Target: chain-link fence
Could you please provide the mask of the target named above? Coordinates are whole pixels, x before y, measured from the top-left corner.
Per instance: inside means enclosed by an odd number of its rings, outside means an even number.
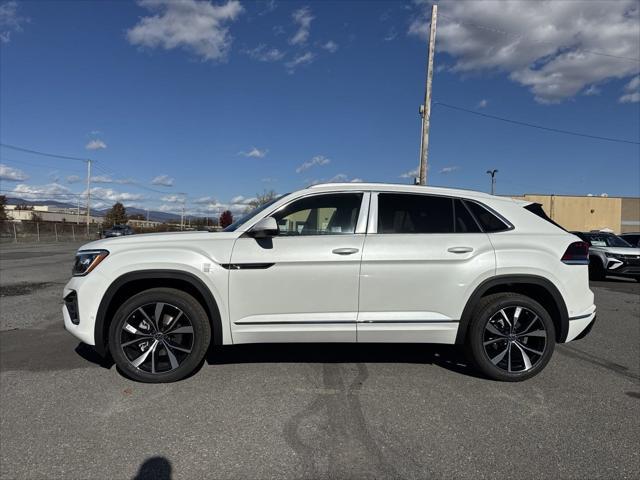
[[[66,222],[57,223],[51,222],[5,222],[0,222],[0,242],[28,243],[37,242],[72,241],[92,240],[100,238],[101,228],[101,224],[90,224],[88,230],[86,224],[78,224]]]

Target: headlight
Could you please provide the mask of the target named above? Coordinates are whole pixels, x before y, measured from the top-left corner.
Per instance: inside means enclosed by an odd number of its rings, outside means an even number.
[[[86,250],[77,252],[72,271],[73,276],[82,276],[87,274],[93,270],[109,253],[107,250]]]

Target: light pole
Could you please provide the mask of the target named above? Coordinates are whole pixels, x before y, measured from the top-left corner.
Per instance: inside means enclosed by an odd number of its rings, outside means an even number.
[[[498,172],[497,168],[492,170],[487,170],[487,172],[485,172],[491,176],[491,195],[494,195],[495,193],[495,176]]]

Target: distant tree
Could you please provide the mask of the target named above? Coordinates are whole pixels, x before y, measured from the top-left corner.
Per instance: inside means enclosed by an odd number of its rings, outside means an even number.
[[[220,215],[219,224],[222,228],[226,228],[229,225],[233,223],[233,216],[231,212],[232,211],[226,210]]]
[[[25,203],[19,203],[21,204],[17,204],[15,208],[17,210],[33,210],[33,206],[30,206]]]
[[[5,210],[6,202],[6,196],[4,195],[0,195],[0,222],[3,222],[7,220],[6,209]]]
[[[261,194],[257,194],[255,199],[251,200],[247,205],[246,213],[248,213],[256,208],[257,208],[270,202],[278,197],[277,193],[273,190],[265,191]]]
[[[126,210],[122,203],[118,202],[117,201],[105,215],[105,225],[112,226],[118,224],[126,224],[127,220]]]
[[[42,222],[42,216],[34,211],[32,211],[31,214],[31,221],[34,222]]]

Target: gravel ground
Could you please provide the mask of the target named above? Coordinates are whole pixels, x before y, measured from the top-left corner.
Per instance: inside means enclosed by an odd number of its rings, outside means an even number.
[[[166,385],[145,385],[129,381],[63,330],[60,311],[62,286],[68,280],[75,244],[5,245],[0,247],[0,479],[27,478],[104,479],[121,478],[191,479],[342,478],[640,478],[640,284],[621,280],[593,283],[600,316],[591,334],[583,340],[559,347],[545,372],[524,383],[506,384],[481,379],[452,347],[416,345],[248,345],[216,349],[198,373],[182,382]]]

